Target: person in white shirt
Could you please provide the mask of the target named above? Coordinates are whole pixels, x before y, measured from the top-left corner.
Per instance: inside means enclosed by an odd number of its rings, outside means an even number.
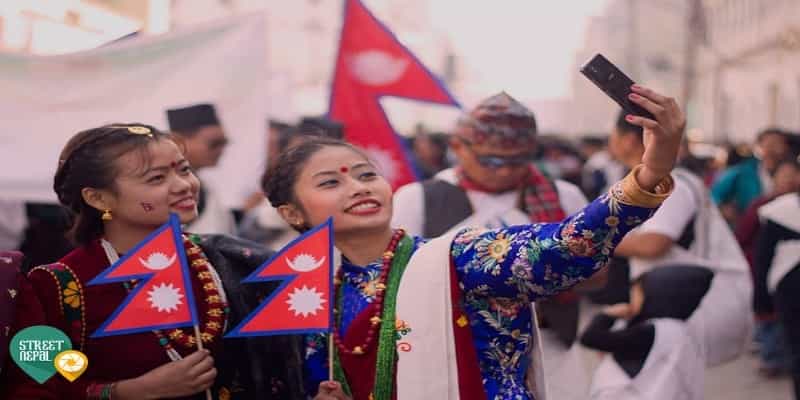
[[[215,108],[212,104],[197,104],[187,107],[167,110],[167,115],[170,131],[180,136],[185,147],[186,157],[195,171],[213,167],[217,165],[228,143],[228,139],[217,115]],[[214,189],[202,182],[198,203],[199,216],[186,227],[187,232],[202,234],[234,234],[236,230],[235,221],[232,211],[224,206],[216,195]]]
[[[700,325],[702,329],[693,331],[700,332],[705,351],[704,357],[708,365],[716,365],[739,356],[746,344],[753,325],[748,311],[753,289],[748,264],[730,229],[710,197],[709,192],[697,176],[683,168],[675,168],[672,173],[676,183],[674,193],[659,209],[652,218],[626,237],[615,250],[615,255],[629,258],[630,265],[630,279],[634,280],[643,274],[654,269],[670,266],[687,266],[707,268],[715,274],[709,291],[688,323]],[[643,136],[641,129],[627,123],[621,113],[609,139],[609,149],[614,157],[630,168],[635,157],[641,156],[647,138]]]
[[[483,101],[460,119],[449,141],[449,145],[458,162],[458,166],[440,171],[431,179],[421,182],[412,183],[398,189],[393,198],[394,214],[391,225],[404,228],[409,234],[432,238],[468,226],[481,226],[492,228],[535,222],[553,222],[578,211],[588,202],[578,187],[568,182],[549,178],[533,164],[532,157],[536,148],[537,126],[533,113],[506,93],[500,93]],[[547,343],[544,358],[548,388],[555,397],[561,399],[585,399],[589,379],[588,372],[584,375],[581,355],[575,353],[577,346],[572,346],[577,336],[579,298],[572,290],[550,301],[536,303],[537,311],[542,327],[543,340]]]
[[[705,361],[703,357],[703,346],[694,330],[695,326],[684,322],[690,318],[709,289],[713,276],[711,271],[703,267],[670,266],[653,270],[644,274],[631,286],[629,301],[606,307],[592,321],[581,336],[581,343],[592,349],[607,353],[596,370],[592,383],[589,398],[595,400],[699,400],[703,398]]]

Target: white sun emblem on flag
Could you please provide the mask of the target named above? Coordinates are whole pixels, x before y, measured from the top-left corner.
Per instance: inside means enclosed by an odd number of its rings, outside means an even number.
[[[378,170],[385,179],[391,183],[397,178],[397,162],[391,153],[381,148],[375,147],[366,147],[366,151],[370,159],[375,163]]]
[[[182,304],[181,298],[185,297],[180,292],[179,288],[174,287],[172,283],[167,284],[163,282],[162,284],[153,286],[153,287],[148,293],[148,299],[151,303],[151,307],[156,309],[160,312],[172,312],[178,310],[178,305]]]
[[[302,315],[304,317],[311,315],[316,316],[318,310],[324,309],[325,308],[321,305],[327,301],[322,298],[323,293],[317,292],[315,287],[309,288],[303,284],[303,288],[295,288],[293,292],[289,294],[289,298],[286,302],[289,306],[289,310],[294,312],[294,316]]]

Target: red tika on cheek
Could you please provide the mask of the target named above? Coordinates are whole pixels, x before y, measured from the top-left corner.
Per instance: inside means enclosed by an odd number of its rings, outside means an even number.
[[[154,210],[154,206],[150,203],[146,202],[141,202],[143,203],[140,203],[142,207],[145,212],[150,212]]]

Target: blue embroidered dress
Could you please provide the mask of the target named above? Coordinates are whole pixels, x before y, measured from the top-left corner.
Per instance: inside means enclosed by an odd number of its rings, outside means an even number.
[[[488,399],[535,399],[525,385],[532,349],[532,315],[530,303],[571,287],[606,265],[614,248],[625,234],[648,219],[656,210],[622,204],[614,197],[605,194],[561,223],[521,225],[500,229],[464,229],[456,235],[451,246],[451,255],[464,296],[465,306],[479,360],[484,388]],[[344,335],[350,324],[361,311],[375,299],[375,288],[382,266],[381,260],[377,260],[365,266],[354,265],[345,259],[342,265],[344,272],[340,334]],[[307,392],[313,396],[317,391],[320,382],[328,379],[327,336],[318,334],[306,336],[306,359],[305,363]],[[427,240],[414,237],[414,251],[425,244]],[[403,327],[398,327],[401,336]]]

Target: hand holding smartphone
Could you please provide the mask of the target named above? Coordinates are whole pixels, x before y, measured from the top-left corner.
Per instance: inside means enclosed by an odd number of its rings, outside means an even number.
[[[655,121],[655,117],[651,113],[629,99],[628,96],[632,92],[631,87],[635,82],[632,80],[601,54],[597,54],[586,64],[580,69],[581,73],[593,82],[628,113],[651,119]]]

